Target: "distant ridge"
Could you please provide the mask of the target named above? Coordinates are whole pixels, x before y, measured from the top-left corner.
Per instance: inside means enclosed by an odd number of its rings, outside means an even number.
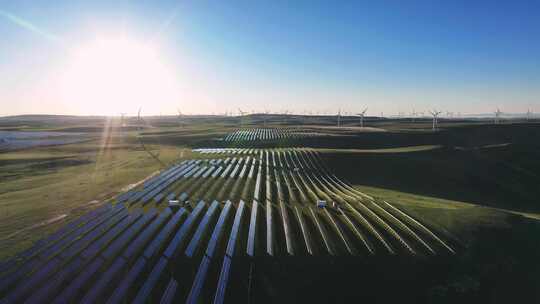
[[[79,119],[83,118],[94,119],[103,119],[107,116],[90,116],[80,115],[82,116],[74,115],[51,114],[23,114],[23,115],[1,116],[0,115],[0,120],[32,120],[55,119]]]
[[[22,121],[53,120],[75,120],[86,119],[90,120],[101,119],[105,119],[112,116],[120,116],[118,115],[77,115],[55,114],[23,114],[19,115],[14,115],[0,116],[0,121]],[[263,113],[251,113],[244,116],[253,117],[260,117],[264,116],[273,117],[302,117],[306,116],[323,117],[332,117],[336,114],[315,114],[311,115],[299,114],[287,114],[271,113],[267,114]],[[454,116],[453,119],[490,119],[494,117],[494,113],[480,113],[476,114],[462,114],[458,117]],[[503,113],[500,117],[513,118],[526,118],[528,113]],[[215,117],[223,117],[223,115],[217,114],[183,114],[186,116],[194,118]],[[140,116],[156,118],[176,118],[176,115],[142,115]],[[408,115],[401,116],[395,115],[384,116],[389,119],[410,118]],[[540,113],[532,113],[531,119],[540,117]],[[382,117],[374,115],[372,116],[366,116],[367,119],[380,118]],[[342,117],[358,117],[355,115],[342,115]],[[429,118],[427,116],[417,117],[418,118]],[[226,116],[230,118],[239,116]],[[445,116],[440,117],[443,119],[448,118]],[[131,117],[135,117],[137,115],[130,115]]]

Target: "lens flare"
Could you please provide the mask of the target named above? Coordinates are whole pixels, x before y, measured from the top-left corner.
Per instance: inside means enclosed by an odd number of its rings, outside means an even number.
[[[101,38],[73,50],[71,59],[63,76],[62,87],[67,102],[78,107],[80,112],[110,115],[128,111],[143,105],[151,105],[156,102],[163,103],[174,102],[178,100],[178,90],[174,75],[162,59],[157,49],[150,45],[122,37],[114,37],[112,38]]]

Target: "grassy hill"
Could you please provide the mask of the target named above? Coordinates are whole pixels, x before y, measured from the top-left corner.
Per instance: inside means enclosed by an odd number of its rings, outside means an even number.
[[[459,201],[469,202],[481,205],[526,212],[540,213],[540,205],[538,198],[540,194],[540,190],[537,186],[540,181],[535,154],[529,147],[521,145],[509,145],[509,146],[462,151],[445,147],[427,151],[378,153],[374,152],[360,153],[338,152],[324,152],[325,159],[339,174],[355,184]],[[517,157],[517,162],[510,161],[509,157]]]
[[[294,302],[296,293],[302,295],[301,300],[316,303],[332,301],[344,302],[363,298],[382,303],[394,302],[435,303],[477,302],[489,299],[491,303],[532,302],[540,299],[537,289],[540,266],[536,261],[540,253],[540,220],[539,191],[540,171],[540,124],[517,124],[489,125],[478,123],[444,123],[440,131],[431,133],[429,122],[385,121],[368,123],[376,130],[340,129],[317,125],[303,126],[327,136],[307,140],[278,142],[273,144],[309,146],[320,152],[328,167],[363,192],[391,202],[444,236],[457,248],[458,255],[432,259],[406,260],[375,257],[367,259],[327,259],[323,260],[283,259],[262,262],[263,267],[254,271],[254,302]],[[223,145],[219,138],[238,127],[238,122],[231,118],[200,117],[180,128],[174,118],[152,118],[142,131],[114,126],[109,130],[102,118],[64,120],[54,117],[41,120],[31,117],[8,122],[0,118],[0,127],[28,130],[65,130],[98,134],[100,139],[84,143],[34,148],[0,154],[0,248],[0,259],[27,247],[72,219],[162,168],[142,147],[141,142],[166,165],[181,159],[199,157],[190,151],[194,146]],[[249,124],[260,122],[255,114]]]

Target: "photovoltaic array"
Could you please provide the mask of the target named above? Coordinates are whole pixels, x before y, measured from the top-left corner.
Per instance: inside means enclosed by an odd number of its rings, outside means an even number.
[[[3,296],[2,303],[97,302],[117,303],[122,302],[207,302],[222,303],[229,298],[236,265],[250,261],[254,263],[261,259],[355,256],[392,255],[429,256],[454,253],[452,246],[422,221],[389,202],[366,195],[335,175],[325,164],[317,151],[309,148],[293,147],[289,148],[211,148],[194,149],[202,158],[179,162],[135,188],[68,224],[58,231],[1,265],[0,292]],[[240,137],[255,141],[284,136],[299,136],[304,133],[256,130],[237,131],[224,138],[233,142]]]

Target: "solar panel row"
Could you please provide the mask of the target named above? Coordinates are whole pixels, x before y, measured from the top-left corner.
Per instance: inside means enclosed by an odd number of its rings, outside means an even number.
[[[230,158],[190,160],[175,165],[116,199],[69,223],[10,262],[0,280],[2,303],[26,302],[31,303],[58,302],[108,303],[160,301],[167,303],[182,301],[223,303],[228,297],[235,267],[254,264],[259,257],[392,254],[428,255],[454,252],[452,247],[427,226],[390,203],[369,197],[338,178],[328,169],[313,149],[283,149],[249,150]],[[181,201],[181,205],[168,207],[160,203],[165,199]]]

